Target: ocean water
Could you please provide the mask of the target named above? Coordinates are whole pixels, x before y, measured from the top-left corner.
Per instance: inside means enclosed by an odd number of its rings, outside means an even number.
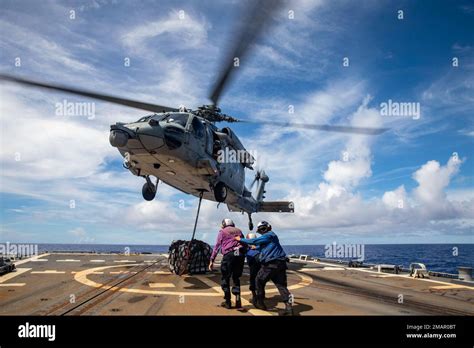
[[[382,263],[400,265],[407,269],[410,263],[415,262],[420,262],[425,264],[429,270],[457,274],[457,267],[462,266],[474,267],[474,244],[401,244],[379,245],[364,245],[364,263]],[[38,248],[39,252],[48,251],[71,251],[94,252],[114,252],[123,253],[128,248],[131,253],[140,252],[159,253],[163,253],[167,252],[169,246],[163,245],[117,245],[95,244],[38,244]],[[287,245],[283,247],[288,254],[304,254],[316,257],[325,258],[325,246],[321,245]]]
[[[377,264],[381,263],[399,265],[405,268],[409,268],[410,263],[417,262],[425,264],[428,270],[456,274],[458,273],[457,267],[462,266],[474,267],[474,244],[382,244],[378,245],[364,245],[364,263],[370,263]],[[285,246],[284,249],[289,254],[306,254],[323,258],[325,257],[325,247],[319,245],[315,246]]]

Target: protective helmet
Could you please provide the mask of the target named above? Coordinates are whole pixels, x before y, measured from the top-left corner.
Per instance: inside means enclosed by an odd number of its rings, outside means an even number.
[[[260,221],[257,226],[257,230],[260,234],[262,232],[264,233],[270,231],[272,228],[270,224],[266,221]]]
[[[235,225],[233,221],[234,220],[228,219],[230,218],[226,218],[222,220],[222,227],[226,227],[231,226],[235,227]]]
[[[248,239],[253,239],[257,238],[256,234],[254,233],[248,233],[246,237]]]

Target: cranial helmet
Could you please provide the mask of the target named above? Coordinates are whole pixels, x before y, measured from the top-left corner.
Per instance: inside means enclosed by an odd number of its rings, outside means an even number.
[[[266,221],[262,221],[258,223],[257,228],[257,232],[262,233],[264,233],[270,231],[272,229],[271,225]]]
[[[230,226],[236,227],[235,226],[235,225],[233,221],[234,220],[228,219],[230,218],[226,218],[222,220],[222,227],[224,228]]]

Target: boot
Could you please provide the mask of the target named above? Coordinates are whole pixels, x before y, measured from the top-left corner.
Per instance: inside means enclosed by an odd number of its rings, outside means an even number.
[[[236,295],[236,303],[235,308],[239,309],[242,308],[241,298],[240,295]]]
[[[221,303],[221,307],[223,307],[227,309],[231,309],[232,308],[231,301],[230,299],[224,299],[226,300]]]
[[[225,292],[224,300],[225,301],[221,303],[221,307],[223,307],[227,309],[231,309],[232,308],[231,301],[231,296],[230,292]]]
[[[264,298],[260,296],[258,296],[256,300],[255,307],[258,309],[265,310],[266,312],[267,308],[264,302]]]
[[[255,291],[253,289],[252,292],[252,299],[249,301],[255,306],[256,306],[257,300],[257,296]]]
[[[285,308],[282,313],[281,315],[284,316],[293,316],[294,313],[293,312],[292,304],[289,302],[285,302]]]

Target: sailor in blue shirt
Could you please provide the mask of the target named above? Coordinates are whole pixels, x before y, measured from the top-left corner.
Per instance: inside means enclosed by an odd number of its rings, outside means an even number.
[[[261,266],[256,277],[256,293],[257,299],[254,303],[255,307],[263,310],[267,309],[264,302],[265,296],[265,285],[270,280],[275,284],[285,304],[285,309],[283,315],[293,315],[292,302],[292,296],[287,287],[287,277],[286,272],[287,268],[286,261],[286,254],[283,249],[276,234],[272,230],[271,225],[265,221],[261,221],[257,227],[257,231],[261,236],[254,239],[250,239],[235,237],[235,239],[245,244],[258,246],[260,252],[259,259]]]

